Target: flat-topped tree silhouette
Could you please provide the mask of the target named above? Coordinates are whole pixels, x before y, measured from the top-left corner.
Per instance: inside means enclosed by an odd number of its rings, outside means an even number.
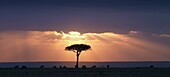
[[[79,56],[83,50],[84,51],[91,49],[91,46],[90,45],[82,44],[73,44],[75,45],[67,46],[65,49],[65,50],[72,51],[75,53],[76,53],[77,60],[76,63],[75,68],[79,68],[78,67]]]

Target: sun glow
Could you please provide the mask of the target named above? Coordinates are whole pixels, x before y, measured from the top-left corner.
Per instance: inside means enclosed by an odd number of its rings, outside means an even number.
[[[75,36],[80,36],[80,32],[74,31],[70,31],[69,34]]]
[[[125,61],[132,60],[130,61],[141,60],[169,60],[170,58],[168,54],[169,54],[170,47],[156,42],[141,38],[141,33],[132,31],[130,33],[126,34],[119,34],[111,32],[95,33],[82,33],[75,31],[71,31],[67,33],[63,32],[51,31],[27,31],[25,32],[5,32],[7,33],[0,32],[0,46],[1,44],[0,51],[0,61],[30,61],[42,61],[40,60],[49,61],[74,61],[75,59],[75,54],[67,52],[64,50],[66,46],[69,46],[73,44],[86,44],[91,46],[92,50],[91,50],[87,52],[83,52],[83,54],[81,54],[80,61]],[[4,54],[8,54],[9,55],[4,55]],[[144,37],[143,33],[142,36]]]
[[[67,35],[67,33],[62,32],[63,36],[62,38],[66,40],[65,41],[67,45],[76,44],[87,43],[85,39],[85,36],[81,35],[81,33],[76,31],[70,31]]]

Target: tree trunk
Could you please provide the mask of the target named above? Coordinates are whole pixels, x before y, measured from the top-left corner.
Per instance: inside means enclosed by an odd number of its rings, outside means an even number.
[[[78,51],[77,52],[76,56],[77,58],[77,59],[76,63],[75,68],[79,68],[78,67],[79,55],[80,55]]]

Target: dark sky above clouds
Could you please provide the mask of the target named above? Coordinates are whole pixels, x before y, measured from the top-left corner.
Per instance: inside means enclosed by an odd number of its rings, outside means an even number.
[[[138,61],[170,61],[170,25],[170,0],[0,0],[0,62],[11,61],[47,61],[74,60],[74,54],[70,53],[64,52],[64,48],[72,44],[79,43],[84,43],[92,45],[92,51],[88,52],[88,54],[82,55],[82,60],[91,61],[97,60],[110,61],[131,61],[129,60]],[[56,56],[57,53],[61,56]],[[107,55],[105,51],[108,51]],[[102,55],[105,54],[105,56]]]
[[[169,34],[170,32],[170,9],[169,11],[170,5],[170,1],[166,0],[1,0],[0,3],[0,31],[23,30],[21,31],[47,30],[66,31],[76,30],[82,32],[103,32],[108,31],[120,33],[126,33],[132,30],[158,34]]]

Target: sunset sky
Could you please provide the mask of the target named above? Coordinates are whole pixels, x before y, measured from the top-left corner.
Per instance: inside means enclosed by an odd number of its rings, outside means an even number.
[[[170,61],[170,5],[170,1],[166,0],[0,0],[0,62],[11,62],[44,61],[75,61],[75,53],[68,51],[64,51],[65,47],[74,44],[78,44],[82,43],[90,45],[92,48],[91,50],[83,52],[80,56],[80,61]]]

